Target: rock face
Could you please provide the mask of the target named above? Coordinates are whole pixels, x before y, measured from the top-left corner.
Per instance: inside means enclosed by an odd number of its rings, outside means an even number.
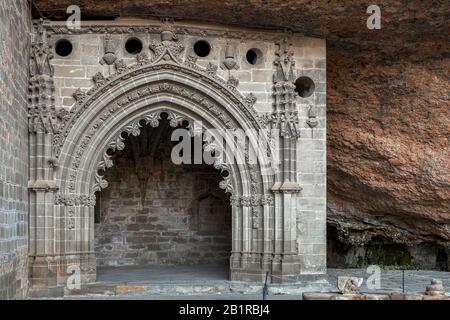
[[[376,54],[365,52],[353,52],[345,46],[335,47],[328,51],[328,98],[328,220],[342,233],[341,238],[354,244],[364,243],[378,236],[411,246],[421,242],[432,242],[448,247],[450,236],[450,148],[449,144],[450,128],[449,80],[448,75],[450,64],[448,48],[430,42],[417,49],[407,46],[397,51],[390,47]]]
[[[337,236],[337,242],[359,246],[376,241],[402,244],[418,262],[431,251],[422,252],[413,246],[422,243],[434,246],[434,260],[444,261],[442,268],[448,268],[448,247],[450,243],[450,105],[449,88],[450,52],[448,42],[449,26],[446,22],[450,9],[447,1],[385,1],[381,8],[382,30],[368,30],[366,26],[366,5],[356,1],[347,1],[343,4],[324,1],[197,1],[171,3],[167,1],[80,1],[83,17],[108,16],[149,16],[160,15],[247,26],[273,28],[286,28],[327,39],[328,123],[328,220],[330,228]],[[66,17],[65,10],[74,1],[38,0],[34,2],[41,12],[48,14],[54,19]]]

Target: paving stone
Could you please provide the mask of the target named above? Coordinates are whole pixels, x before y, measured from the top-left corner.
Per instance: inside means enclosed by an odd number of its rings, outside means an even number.
[[[303,300],[332,300],[332,296],[333,297],[337,294],[333,293],[329,293],[311,292],[305,292],[307,293],[303,293]]]
[[[146,288],[142,285],[120,285],[115,288],[115,294],[118,295],[123,294],[136,293],[143,292],[145,289]]]
[[[439,295],[433,296],[427,295],[423,295],[422,298],[422,300],[449,300],[449,297],[444,295]]]
[[[390,300],[390,299],[389,295],[377,294],[365,294],[366,300]]]

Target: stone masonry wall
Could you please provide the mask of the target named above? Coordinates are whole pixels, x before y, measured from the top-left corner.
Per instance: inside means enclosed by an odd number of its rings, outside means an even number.
[[[107,170],[106,176],[110,185],[97,196],[95,235],[95,248],[98,265],[152,265],[217,264],[228,266],[231,249],[231,209],[228,198],[219,187],[220,175],[215,169],[201,165],[174,165],[170,159],[170,147],[168,143],[159,145],[165,149],[154,157],[142,156],[137,161],[145,164],[146,175],[144,181],[136,172],[136,161],[131,154],[130,145],[122,152],[116,155],[115,166]]]
[[[302,190],[298,197],[296,222],[298,249],[301,261],[301,272],[305,274],[324,273],[326,266],[326,45],[325,40],[306,37],[296,34],[292,38],[292,50],[295,63],[295,77],[307,76],[313,80],[315,85],[314,93],[306,98],[298,96],[296,100],[300,121],[301,136],[297,146],[297,172],[298,182]],[[176,26],[182,26],[186,32],[179,35],[179,40],[184,46],[183,60],[189,55],[193,54],[194,43],[199,40],[208,40],[211,50],[207,57],[198,57],[197,63],[203,67],[211,63],[218,66],[217,74],[227,80],[231,75],[239,80],[237,88],[243,95],[254,94],[257,98],[255,108],[258,113],[268,113],[274,110],[273,90],[274,86],[273,77],[276,69],[274,65],[277,49],[276,43],[281,41],[284,36],[281,32],[272,32],[175,21]],[[96,27],[87,32],[61,33],[57,31],[64,24],[52,22],[55,32],[50,40],[55,43],[62,39],[68,39],[73,44],[73,51],[66,57],[56,55],[52,62],[55,68],[56,104],[70,109],[75,103],[73,93],[79,88],[85,91],[94,85],[93,77],[98,71],[107,76],[115,72],[114,66],[100,63],[105,53],[105,34],[101,29]],[[127,52],[125,44],[129,38],[138,38],[143,44],[142,52],[151,57],[152,53],[149,46],[153,41],[160,41],[160,33],[134,31],[128,26],[159,25],[159,21],[145,20],[119,19],[115,21],[86,21],[84,25],[111,26],[111,37],[114,42],[114,55],[128,65],[136,63],[136,56]],[[230,48],[238,69],[226,70],[221,67],[224,60],[227,44]],[[258,58],[255,64],[250,64],[246,58],[247,50],[257,48]],[[314,113],[317,124],[312,130],[308,124],[311,106],[315,107]]]
[[[27,112],[28,70],[29,35],[31,24],[29,8],[26,0],[0,1],[0,162],[0,299],[12,299],[25,297],[28,285],[27,254],[27,241],[28,194],[27,190],[28,174],[28,135]]]

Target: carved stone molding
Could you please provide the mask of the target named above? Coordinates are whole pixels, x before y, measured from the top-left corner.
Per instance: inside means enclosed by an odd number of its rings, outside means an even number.
[[[253,229],[261,229],[260,219],[261,215],[262,207],[268,205],[273,207],[274,201],[273,195],[265,195],[255,194],[250,196],[238,196],[234,195],[230,197],[230,201],[232,206],[239,207],[246,207],[250,208],[251,212],[251,221]]]
[[[230,44],[228,42],[225,48],[225,57],[223,61],[222,62],[221,67],[223,70],[227,70],[229,71],[234,69],[237,70],[239,69],[239,66],[234,56],[234,51]]]
[[[282,137],[287,137],[296,139],[300,137],[300,129],[298,113],[297,111],[279,111],[272,114],[271,120],[273,128],[279,129],[280,135]]]
[[[274,76],[274,86],[273,93],[275,106],[275,110],[272,116],[272,128],[276,128],[280,129],[280,134],[285,137],[300,138],[300,133],[298,113],[296,105],[296,97],[294,81],[295,81],[295,61],[293,57],[293,52],[288,38],[284,36],[283,40],[276,43],[278,49],[276,52],[276,57],[274,63],[276,70]]]
[[[101,60],[100,61],[101,64],[112,65],[117,59],[117,57],[115,53],[116,47],[116,45],[110,34],[106,34],[106,35],[103,42],[104,46],[104,54]]]
[[[88,22],[84,23],[79,29],[70,29],[65,25],[60,24],[49,21],[45,21],[44,25],[48,32],[55,35],[76,34],[157,34],[161,34],[161,24],[159,23],[144,25],[129,25],[125,24],[119,25],[95,24],[97,23],[89,24]],[[227,39],[261,41],[274,41],[279,39],[280,34],[276,32],[266,32],[246,30],[247,31],[234,31],[227,29],[189,26],[175,25],[173,27],[173,31],[175,35],[186,35],[198,37],[215,37],[223,39]]]
[[[76,206],[83,206],[94,207],[96,202],[96,199],[94,195],[89,195],[69,194],[56,194],[55,197],[55,205],[60,205],[69,207]]]
[[[125,126],[121,132],[107,144],[102,154],[102,158],[97,165],[97,171],[95,175],[95,181],[92,190],[93,193],[100,191],[108,186],[108,182],[104,178],[98,171],[102,170],[105,171],[113,166],[113,162],[111,158],[111,151],[123,150],[125,146],[124,141],[123,133],[135,136],[139,136],[141,132],[140,129],[142,126],[141,122],[143,121],[153,127],[159,126],[159,121],[163,118],[160,116],[164,113],[167,114],[167,118],[171,127],[175,128],[182,124],[186,120],[188,123],[187,129],[194,135],[198,129],[195,126],[195,122],[191,119],[171,110],[162,109],[148,113],[144,116],[137,119]],[[219,156],[213,165],[215,169],[227,174],[225,178],[219,183],[219,187],[227,193],[233,194],[234,190],[232,183],[230,166],[221,162]],[[205,143],[205,149],[215,150],[214,148]],[[74,185],[75,180],[71,179],[71,185]]]
[[[43,20],[40,20],[35,26],[35,31],[31,45],[31,49],[30,58],[31,59],[29,72],[31,77],[44,75],[52,77],[54,73],[54,69],[50,62],[53,57],[52,47],[49,43],[49,35],[45,29],[43,24]]]
[[[67,210],[67,217],[65,220],[65,225],[68,230],[72,230],[75,229],[75,208],[73,207],[68,207]]]
[[[154,55],[153,60],[152,58],[151,63],[157,63],[164,59],[165,62],[172,61],[178,64],[181,64],[181,56],[184,50],[184,46],[178,42],[178,38],[174,32],[173,21],[166,19],[163,24],[161,31],[161,42],[153,41],[152,42],[149,47],[153,51]]]
[[[69,115],[69,111],[65,109],[61,108],[57,108],[53,105],[49,106],[43,105],[33,106],[29,107],[28,115],[29,123],[29,132],[32,133],[42,132],[45,133],[51,133],[58,134],[62,129],[62,125],[67,119]]]
[[[316,109],[315,105],[310,105],[308,111],[308,118],[306,122],[311,129],[315,128],[318,124],[319,123],[317,119],[317,107]]]
[[[239,196],[235,195],[230,197],[230,201],[233,206],[248,207],[260,206],[264,206],[267,205],[272,206],[274,202],[274,198],[272,194],[263,195],[259,195],[243,196]]]
[[[81,117],[83,112],[103,94],[110,90],[114,91],[114,87],[131,77],[141,75],[146,73],[151,74],[160,71],[175,71],[181,75],[191,76],[200,80],[205,83],[206,87],[212,87],[220,91],[245,113],[249,120],[252,121],[255,128],[260,127],[260,124],[255,116],[257,113],[253,106],[256,101],[255,95],[249,95],[245,98],[236,88],[239,83],[238,79],[232,76],[226,81],[217,75],[217,66],[209,64],[206,68],[202,68],[196,65],[195,60],[190,54],[183,63],[181,60],[181,54],[185,49],[178,41],[173,21],[165,20],[163,25],[156,29],[161,37],[161,41],[154,41],[149,45],[154,54],[153,58],[149,59],[143,55],[138,55],[136,63],[129,66],[125,65],[124,61],[114,59],[114,49],[112,45],[112,41],[108,35],[105,37],[105,55],[103,61],[106,63],[114,63],[117,72],[105,78],[100,72],[93,76],[94,86],[86,92],[79,89],[75,91],[74,96],[76,103],[70,112],[70,120],[64,123],[64,132],[54,138],[54,149],[57,157],[66,137],[76,121]]]
[[[93,120],[88,131],[88,134],[81,138],[81,142],[74,155],[74,160],[72,163],[72,170],[77,171],[85,150],[96,133],[107,120],[120,109],[124,108],[128,105],[135,102],[139,99],[144,99],[149,96],[156,94],[165,92],[173,94],[180,97],[186,98],[212,112],[216,118],[221,120],[225,128],[229,129],[233,129],[237,126],[228,115],[221,111],[221,108],[207,98],[192,90],[184,86],[172,83],[162,82],[162,83],[151,85],[141,88],[136,89],[113,103],[105,112],[101,114],[99,118]],[[55,152],[58,156],[64,141],[62,133],[55,136]],[[152,125],[156,125],[158,120],[156,115],[153,115],[153,118],[148,118],[149,123]],[[171,118],[170,121],[177,121]],[[74,181],[71,176],[70,181]],[[136,126],[135,130],[139,130]]]
[[[54,69],[50,62],[53,57],[52,47],[49,43],[49,37],[43,25],[42,19],[35,27],[35,32],[33,36],[31,47],[29,73],[30,77],[29,84],[29,92],[28,96],[29,102],[28,110],[29,126],[29,133],[35,133],[39,132],[48,133],[53,133],[58,132],[62,128],[62,124],[66,121],[69,115],[65,109],[55,107],[55,97],[54,99],[55,87],[53,77]]]
[[[241,95],[235,87],[237,83],[232,81],[228,83],[216,75],[208,74],[207,69],[194,69],[190,67],[165,63],[155,65],[150,62],[147,65],[136,64],[126,67],[126,71],[103,78],[95,83],[94,87],[85,92],[78,90],[73,94],[77,102],[70,111],[70,116],[64,118],[64,124],[62,132],[54,137],[54,143],[53,145],[56,156],[59,157],[60,150],[64,143],[65,139],[77,120],[82,116],[83,112],[89,108],[101,95],[111,90],[114,91],[114,87],[122,81],[131,77],[147,73],[150,74],[166,70],[171,71],[175,71],[182,75],[183,74],[196,77],[205,82],[205,86],[210,86],[220,91],[244,112],[255,128],[261,127],[261,124],[256,117],[257,112],[252,104],[256,101],[254,96],[247,96],[248,99]],[[190,96],[199,103],[211,110],[220,108],[214,105],[212,101],[208,101],[191,91]],[[112,102],[106,113],[112,113],[116,108],[123,106],[123,99],[116,102]],[[185,92],[190,92],[186,87],[185,90],[179,92],[186,96]],[[171,84],[163,84],[168,87]],[[155,93],[158,91],[154,91],[150,93]],[[160,91],[164,90],[163,86]],[[174,84],[173,87],[178,87]]]

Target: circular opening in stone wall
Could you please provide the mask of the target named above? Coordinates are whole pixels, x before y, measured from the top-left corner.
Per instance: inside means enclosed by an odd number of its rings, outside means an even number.
[[[305,98],[310,96],[314,93],[315,87],[314,81],[311,78],[304,76],[297,78],[295,82],[295,90],[298,94],[301,97]]]
[[[199,40],[195,42],[193,48],[195,54],[200,57],[205,57],[209,55],[211,49],[210,45],[207,41],[203,40]]]
[[[135,55],[141,52],[143,48],[143,46],[142,41],[136,38],[131,38],[126,41],[125,46],[126,51],[130,54]]]
[[[249,49],[246,54],[246,59],[249,64],[254,65],[258,63],[262,55],[262,53],[259,49],[253,48],[251,49]]]
[[[56,54],[62,57],[66,57],[66,56],[70,55],[73,49],[72,43],[69,40],[65,39],[60,39],[62,40],[58,40],[55,45],[55,50]]]

